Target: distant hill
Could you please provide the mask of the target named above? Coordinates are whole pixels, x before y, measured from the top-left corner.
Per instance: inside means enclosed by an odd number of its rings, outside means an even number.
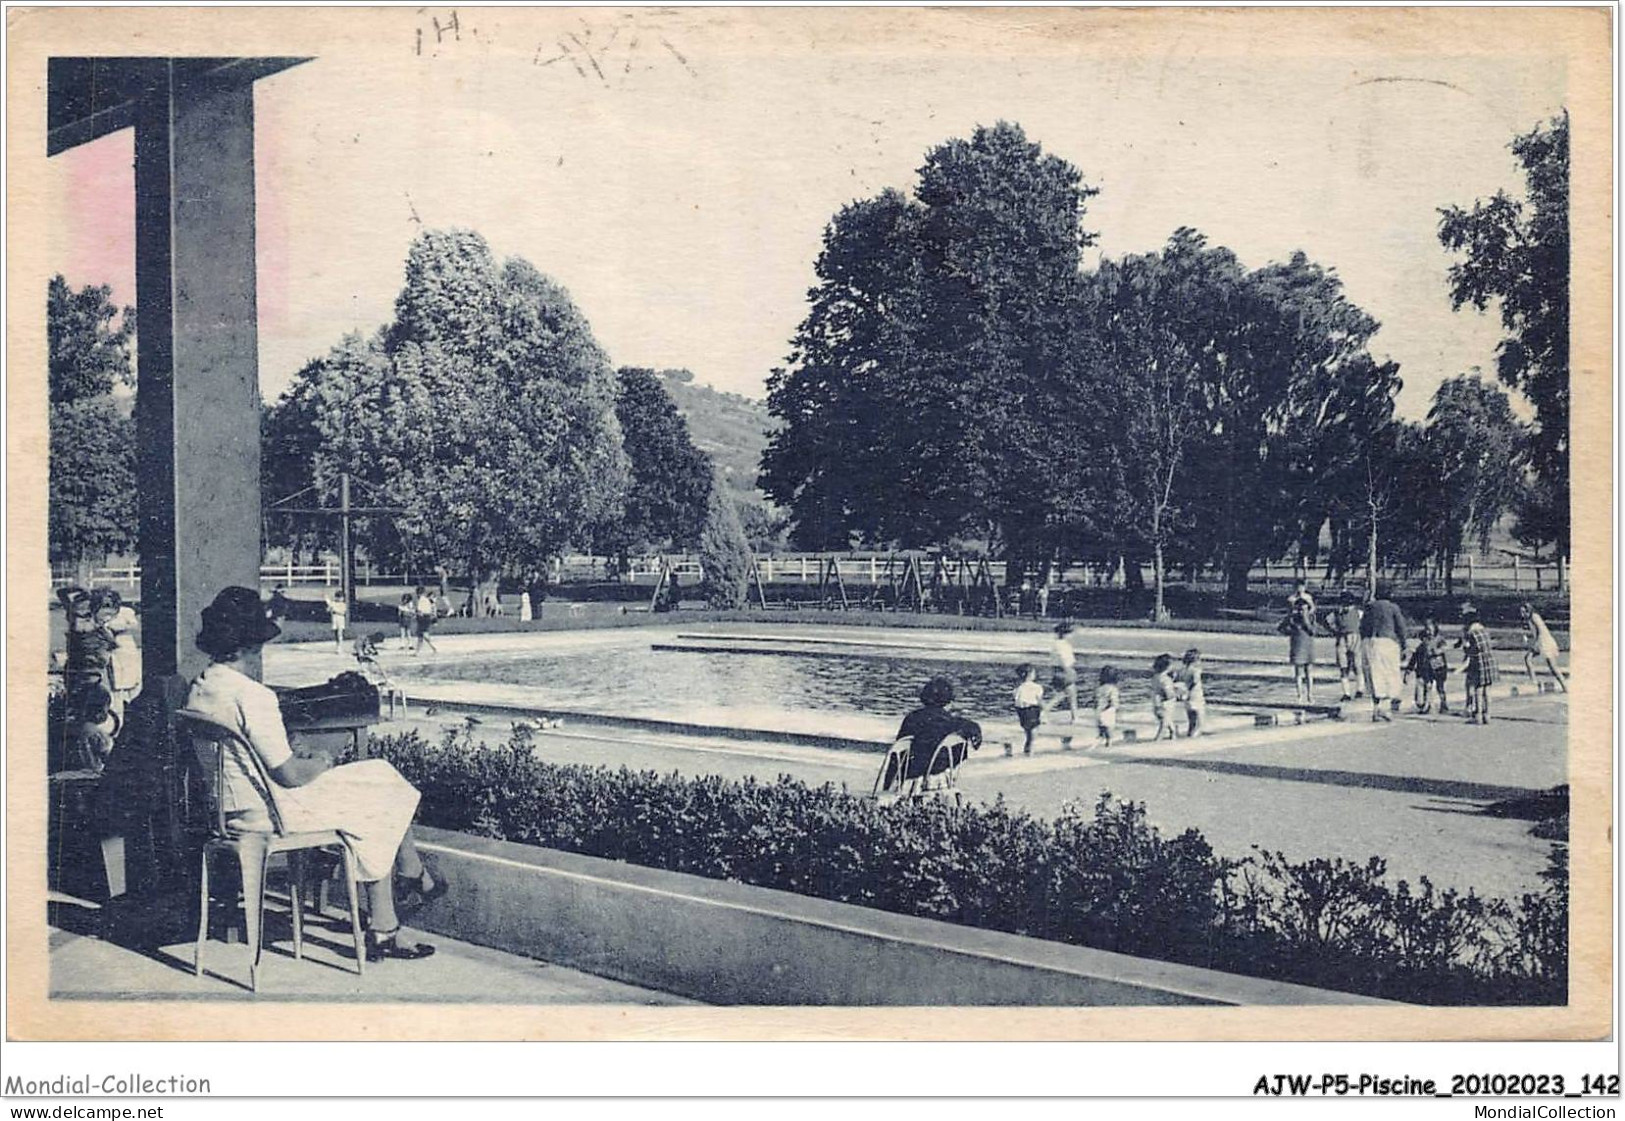
[[[756,481],[761,455],[767,443],[767,432],[773,423],[762,401],[696,384],[691,373],[685,370],[665,370],[660,372],[663,384],[687,422],[693,443],[712,457],[719,477],[740,498],[767,505],[766,497],[757,489]]]

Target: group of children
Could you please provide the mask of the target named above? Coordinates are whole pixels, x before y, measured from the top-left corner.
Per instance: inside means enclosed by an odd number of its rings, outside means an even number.
[[[1201,650],[1188,649],[1177,669],[1172,654],[1159,654],[1150,665],[1152,710],[1157,722],[1154,740],[1203,735],[1207,711]],[[1070,641],[1071,625],[1057,625],[1053,645],[1056,668],[1051,684],[1054,695],[1047,700],[1035,666],[1027,663],[1018,668],[1013,706],[1024,735],[1023,753],[1031,754],[1036,730],[1049,712],[1064,700],[1069,704],[1072,722],[1077,723],[1078,701],[1076,655]],[[1490,723],[1490,687],[1498,682],[1500,673],[1491,636],[1471,602],[1462,605],[1462,633],[1453,645],[1464,652],[1465,713],[1470,723]],[[1447,652],[1447,640],[1437,622],[1429,618],[1420,629],[1403,672],[1407,681],[1414,680],[1416,709],[1421,713],[1431,713],[1436,694],[1440,713],[1451,713],[1447,695],[1448,676],[1453,672]],[[1543,618],[1526,602],[1519,608],[1525,631],[1524,667],[1532,682],[1536,680],[1535,659],[1541,659],[1561,690],[1567,692],[1565,677],[1557,666],[1558,646]],[[1333,613],[1332,633],[1339,638],[1337,659],[1346,701],[1360,693],[1358,657],[1361,616],[1357,607]],[[1109,664],[1101,667],[1094,697],[1098,747],[1110,747],[1115,737],[1121,700],[1119,669]],[[1313,601],[1300,589],[1308,606],[1303,615],[1312,618]],[[1179,715],[1182,706],[1185,717],[1182,731]],[[1312,657],[1304,659],[1306,671],[1312,664]],[[1395,697],[1391,704],[1397,712],[1400,701]]]
[[[1470,723],[1486,724],[1490,722],[1489,688],[1501,678],[1492,639],[1471,602],[1462,605],[1462,633],[1453,645],[1464,652],[1465,715]],[[1417,643],[1405,668],[1406,679],[1415,679],[1414,702],[1419,713],[1431,712],[1433,696],[1437,694],[1440,714],[1450,713],[1446,687],[1451,668],[1446,650],[1447,641],[1436,621],[1428,619],[1417,633]],[[1541,658],[1560,691],[1567,692],[1566,678],[1556,663],[1559,655],[1556,641],[1541,615],[1526,603],[1519,607],[1525,634],[1523,666],[1532,684],[1538,681],[1534,661]]]
[[[1206,704],[1201,650],[1194,648],[1185,651],[1181,667],[1175,672],[1173,655],[1159,654],[1151,664],[1152,710],[1157,720],[1155,740],[1174,739],[1178,734],[1178,714],[1181,705],[1186,715],[1185,736],[1205,735]],[[1077,720],[1077,695],[1075,667],[1062,660],[1052,682],[1056,694],[1046,703],[1035,665],[1020,665],[1014,697],[1015,711],[1024,733],[1023,754],[1032,754],[1035,732],[1046,714],[1064,699],[1069,702],[1073,723]],[[1110,747],[1114,741],[1121,704],[1120,671],[1111,664],[1101,666],[1094,696],[1097,747]],[[1059,641],[1071,650],[1065,639],[1069,628],[1056,628]]]

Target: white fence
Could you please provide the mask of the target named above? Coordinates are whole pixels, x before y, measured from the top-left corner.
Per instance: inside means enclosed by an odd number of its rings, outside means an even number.
[[[267,565],[260,568],[260,580],[262,584],[308,585],[312,584],[336,586],[340,583],[340,569],[336,561],[317,565]],[[128,565],[91,568],[84,582],[93,587],[111,586],[135,588],[139,586],[141,569],[139,565]],[[51,584],[53,589],[79,583],[80,579],[76,573],[60,571],[53,573]],[[361,573],[358,568],[357,577],[359,582]]]
[[[883,553],[818,554],[768,554],[758,558],[758,571],[764,583],[818,584],[828,558],[837,559],[843,583],[868,587],[889,582],[901,572],[902,560]],[[1459,590],[1553,591],[1565,585],[1567,574],[1559,562],[1527,562],[1518,557],[1486,561],[1467,556],[1454,567],[1453,584]],[[328,562],[314,565],[262,565],[260,572],[261,585],[338,587],[340,580],[339,564]],[[1336,583],[1326,565],[1301,567],[1283,563],[1257,566],[1250,572],[1250,583],[1285,586],[1302,577],[1314,588],[1363,580],[1363,572],[1354,572]],[[613,579],[615,558],[570,554],[555,561],[549,578],[556,584]],[[1057,584],[1074,587],[1123,587],[1126,581],[1122,567],[1074,564],[1052,575]],[[438,584],[438,575],[379,572],[364,563],[356,565],[357,585],[409,586]],[[138,588],[141,567],[131,564],[90,569],[88,585]],[[1382,572],[1382,579],[1406,589],[1444,589],[1445,583],[1441,570]],[[632,557],[620,578],[632,582],[653,582],[660,573],[663,557]],[[684,580],[698,580],[704,572],[697,555],[674,555],[663,558]],[[79,582],[75,573],[59,571],[52,577],[52,589]],[[1006,563],[991,560],[988,566],[995,584],[1005,582]],[[1198,581],[1215,584],[1222,578],[1208,570]],[[1183,583],[1183,570],[1169,572],[1170,583]],[[1149,587],[1153,576],[1148,564],[1142,568],[1142,578]],[[931,561],[922,561],[922,577],[929,579]]]

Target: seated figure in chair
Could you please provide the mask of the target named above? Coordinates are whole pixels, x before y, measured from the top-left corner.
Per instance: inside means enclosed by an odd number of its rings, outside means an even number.
[[[898,783],[924,777],[958,766],[970,750],[978,749],[982,742],[982,730],[977,723],[951,713],[947,707],[955,698],[954,683],[949,677],[939,675],[931,678],[920,691],[921,706],[906,715],[898,731],[896,740],[910,739],[911,743],[907,773],[896,777]],[[936,767],[931,767],[939,746],[952,736],[963,742],[953,747],[955,756],[952,760],[940,759]],[[890,789],[895,778],[887,775],[881,785],[881,789]]]
[[[370,760],[334,766],[330,758],[294,756],[275,693],[243,672],[243,661],[281,631],[269,618],[256,590],[228,586],[204,609],[197,644],[213,661],[192,683],[186,707],[239,731],[256,752],[277,786],[272,796],[285,827],[291,831],[341,830],[352,852],[367,891],[369,906],[367,960],[389,958],[420,959],[432,955],[435,947],[402,939],[395,890],[428,899],[444,893],[445,885],[422,863],[409,830],[420,795],[386,760]],[[227,761],[225,789],[219,792],[230,819],[246,831],[269,829],[270,817],[245,764]]]

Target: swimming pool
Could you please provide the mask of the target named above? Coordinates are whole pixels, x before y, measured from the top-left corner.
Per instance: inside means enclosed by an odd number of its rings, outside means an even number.
[[[900,716],[918,705],[919,688],[932,676],[944,673],[956,683],[956,710],[976,719],[1009,717],[1017,678],[1013,664],[909,657],[846,656],[656,650],[642,645],[442,658],[397,667],[397,677],[517,685],[532,690],[536,707],[585,707],[597,711],[644,715],[666,714],[685,705],[708,708],[783,709]],[[1217,674],[1207,673],[1209,701],[1222,702],[1267,697],[1290,699],[1291,684]],[[1150,708],[1148,667],[1138,662],[1116,662],[1123,675],[1119,683],[1124,706]],[[1079,656],[1079,705],[1090,706],[1101,663]],[[1051,666],[1035,662],[1047,693]]]

